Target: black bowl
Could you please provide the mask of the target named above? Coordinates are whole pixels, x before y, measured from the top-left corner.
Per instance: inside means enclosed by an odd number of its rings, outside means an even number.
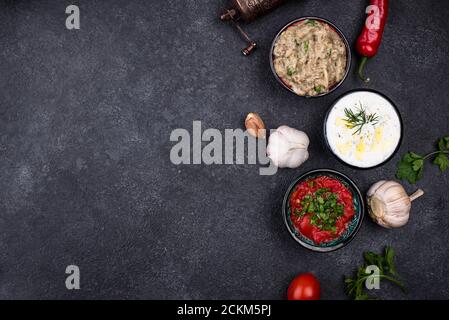
[[[365,209],[364,199],[359,189],[351,179],[345,175],[337,171],[329,169],[317,169],[308,172],[295,179],[288,189],[284,197],[282,211],[284,222],[292,238],[304,247],[313,251],[320,252],[331,252],[346,246],[355,237],[361,226],[363,221]],[[344,234],[335,240],[321,244],[317,244],[304,236],[296,229],[291,220],[290,215],[290,198],[292,193],[298,184],[311,178],[315,178],[321,176],[327,176],[339,180],[352,194],[354,200],[355,214]]]
[[[352,54],[350,46],[348,41],[346,37],[340,29],[334,24],[328,20],[320,17],[310,16],[305,17],[301,17],[294,20],[285,25],[276,35],[273,40],[270,51],[270,65],[272,72],[276,79],[284,88],[293,93],[297,95],[287,84],[283,82],[275,71],[273,63],[274,57],[273,53],[274,47],[281,33],[294,24],[301,21],[306,20],[317,20],[327,24],[333,28],[339,35],[342,39],[344,43],[346,48],[347,58],[346,68],[345,73],[341,81],[335,84],[330,88],[328,92],[321,93],[313,96],[302,96],[300,97],[311,98],[321,97],[329,94],[336,90],[346,79],[350,70],[352,59]]]
[[[395,155],[398,151],[402,142],[403,134],[403,123],[401,115],[396,105],[392,100],[382,93],[378,91],[371,89],[353,89],[339,96],[332,104],[326,113],[324,120],[323,129],[324,140],[327,147],[334,156],[342,163],[354,169],[365,170],[376,168],[385,164],[391,160]],[[398,143],[395,149],[391,155],[379,164],[373,166],[367,167],[359,167],[348,163],[339,157],[332,149],[328,141],[326,131],[327,131],[326,126],[328,118],[330,113],[334,107],[341,99],[350,94],[356,92],[364,92],[362,91],[371,92],[377,94],[385,99],[390,103],[397,114],[400,124],[400,135]]]

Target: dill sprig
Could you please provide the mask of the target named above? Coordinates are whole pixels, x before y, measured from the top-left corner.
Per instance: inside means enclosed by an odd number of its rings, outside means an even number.
[[[346,118],[343,120],[347,123],[347,127],[351,129],[356,129],[353,134],[360,134],[362,129],[364,125],[369,124],[375,125],[379,122],[379,117],[375,114],[377,113],[367,114],[360,101],[360,106],[354,111],[350,109],[346,108],[344,110]]]

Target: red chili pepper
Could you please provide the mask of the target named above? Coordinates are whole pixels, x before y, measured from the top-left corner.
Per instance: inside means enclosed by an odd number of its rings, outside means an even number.
[[[370,5],[367,9],[368,17],[361,33],[357,40],[356,47],[357,52],[362,56],[359,64],[358,73],[360,77],[364,82],[368,82],[369,78],[364,78],[364,68],[368,59],[376,55],[380,45],[382,37],[388,14],[388,8],[389,0],[370,0]]]

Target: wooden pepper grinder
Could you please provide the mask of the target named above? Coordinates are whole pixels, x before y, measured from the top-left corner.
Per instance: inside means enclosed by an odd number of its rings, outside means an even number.
[[[261,16],[266,14],[270,12],[288,0],[232,0],[232,7],[220,16],[221,21],[232,21],[235,26],[240,33],[248,43],[248,46],[241,51],[246,56],[250,55],[256,48],[256,43],[250,39],[249,35],[243,30],[239,23],[239,20],[243,20],[246,22],[250,22]]]

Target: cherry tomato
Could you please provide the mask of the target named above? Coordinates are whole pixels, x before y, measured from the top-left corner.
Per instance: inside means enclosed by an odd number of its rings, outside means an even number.
[[[318,280],[313,274],[309,273],[299,274],[296,278],[295,277],[289,286],[287,294],[288,300],[320,300],[320,285]]]

